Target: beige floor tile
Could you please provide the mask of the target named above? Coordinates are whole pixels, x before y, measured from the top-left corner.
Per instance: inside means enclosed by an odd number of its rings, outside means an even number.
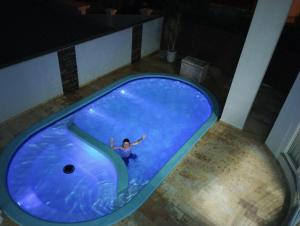
[[[257,139],[258,135],[253,135],[253,127],[257,127],[264,120],[258,117],[258,111],[254,116],[259,119],[255,125],[248,125],[248,131],[244,132],[233,128],[223,123],[218,123],[195,145],[191,151],[139,210],[116,225],[121,226],[173,226],[182,225],[194,226],[198,225],[205,226],[212,225],[216,226],[275,225],[279,225],[285,214],[288,201],[286,182],[278,165],[270,152],[263,143],[261,139]],[[95,92],[113,82],[130,74],[149,72],[176,73],[178,70],[178,66],[166,63],[162,58],[162,54],[155,54],[142,60],[138,63],[122,68],[98,79],[70,95],[56,98],[16,117],[0,125],[0,147],[7,143],[12,137],[20,133],[34,123]],[[225,100],[229,88],[223,84],[227,84],[220,72],[216,68],[204,84],[216,95],[221,105]],[[16,225],[6,217],[3,226],[11,226]]]

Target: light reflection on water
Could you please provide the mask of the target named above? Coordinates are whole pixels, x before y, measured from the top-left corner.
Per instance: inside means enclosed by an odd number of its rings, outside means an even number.
[[[157,78],[150,78],[132,81],[118,88],[70,116],[45,129],[32,137],[25,143],[21,147],[14,157],[10,165],[8,176],[8,186],[10,194],[20,207],[37,217],[51,221],[62,222],[76,222],[94,219],[108,214],[124,205],[136,195],[190,137],[198,130],[211,114],[211,107],[205,96],[194,88],[184,83],[172,80]],[[133,151],[138,157],[134,160],[130,160],[128,168],[129,182],[128,190],[118,195],[116,194],[117,174],[113,164],[105,157],[92,147],[80,140],[67,129],[67,122],[73,121],[77,126],[97,139],[107,144],[112,136],[118,146],[125,137],[133,141],[145,133],[148,137],[139,145],[134,147]],[[63,173],[63,167],[69,164],[75,165],[74,173],[68,174]]]

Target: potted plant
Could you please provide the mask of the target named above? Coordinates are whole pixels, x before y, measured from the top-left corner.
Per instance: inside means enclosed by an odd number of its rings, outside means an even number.
[[[115,0],[106,0],[105,2],[104,0],[105,10],[106,15],[107,15],[111,16],[116,15],[117,11],[118,11],[117,8],[117,1]]]
[[[117,11],[117,9],[113,8],[106,8],[105,11],[106,15],[110,15],[111,16],[116,15]]]
[[[141,15],[150,16],[153,12],[153,10],[150,6],[148,2],[149,1],[142,1],[141,5],[141,9],[140,7],[139,11]]]
[[[139,10],[141,15],[150,16],[152,14],[153,10],[154,9],[148,8],[142,8]]]
[[[171,63],[175,61],[177,53],[176,48],[177,39],[180,31],[180,27],[181,23],[180,24],[181,19],[181,15],[179,14],[174,17],[168,18],[165,25],[165,38],[167,50],[166,54],[167,58],[167,61]]]
[[[176,49],[176,45],[181,26],[181,14],[179,10],[180,8],[179,0],[166,0],[165,2],[164,9],[165,7],[164,14],[165,19],[164,32],[164,41],[167,49],[166,53],[167,59],[167,61],[172,63],[176,60],[176,56],[177,52]]]

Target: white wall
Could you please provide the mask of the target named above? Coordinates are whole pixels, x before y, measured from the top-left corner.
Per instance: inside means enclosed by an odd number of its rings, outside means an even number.
[[[4,68],[0,70],[0,123],[14,116],[51,99],[59,95],[63,95],[63,92],[58,59],[56,52]],[[78,74],[79,86],[82,86],[114,70],[131,63],[132,39],[132,27],[124,30],[83,43],[79,44],[75,46]],[[163,18],[160,18],[144,23],[143,28],[142,49],[141,55],[144,56],[156,51],[160,48],[160,41],[162,29],[162,24]]]
[[[300,127],[300,72],[297,78],[293,85],[292,89],[291,89],[287,98],[281,110],[271,131],[265,143],[277,158],[281,152],[286,152],[292,143],[297,131]]]
[[[105,36],[83,43],[75,46],[76,52],[76,56],[78,72],[79,86],[82,86],[101,76],[110,72],[116,69],[131,63],[132,34],[132,28],[124,30]]]
[[[56,52],[17,64],[1,69],[0,70],[0,123],[20,113],[57,96],[63,94],[58,59]]]
[[[161,36],[162,32],[162,28],[163,18],[159,18],[151,21],[149,21],[143,24],[142,38],[141,57],[143,57],[152,53],[160,49]]]
[[[240,58],[225,105],[222,115],[221,120],[238,128],[242,129],[247,118],[250,110],[270,61],[285,22],[288,15],[292,0],[259,0],[256,7],[255,11],[249,30]]]

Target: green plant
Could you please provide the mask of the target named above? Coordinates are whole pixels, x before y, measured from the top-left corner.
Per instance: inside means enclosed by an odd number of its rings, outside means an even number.
[[[164,36],[168,51],[175,51],[177,40],[180,31],[181,25],[181,14],[179,13],[175,14],[177,15],[171,16],[166,18]]]

